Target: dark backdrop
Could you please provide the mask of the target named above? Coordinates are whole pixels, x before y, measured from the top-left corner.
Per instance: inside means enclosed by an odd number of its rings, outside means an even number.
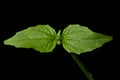
[[[24,77],[24,79],[27,78],[34,79],[36,78],[40,80],[44,80],[48,78],[50,79],[73,80],[87,80],[83,73],[82,72],[73,60],[70,55],[66,52],[62,46],[62,45],[56,47],[53,52],[49,53],[46,53],[42,54],[32,49],[28,49],[16,48],[12,46],[7,46],[3,44],[4,40],[11,37],[12,36],[18,31],[22,30],[29,27],[30,26],[35,26],[39,24],[48,24],[54,28],[57,32],[59,29],[63,29],[70,24],[80,24],[80,25],[89,27],[93,31],[113,36],[114,38],[112,41],[105,44],[102,47],[95,50],[91,52],[83,53],[85,54],[78,55],[79,59],[83,62],[87,69],[92,73],[95,80],[115,80],[113,76],[117,74],[117,73],[113,72],[118,70],[117,66],[118,62],[118,49],[117,45],[119,44],[118,39],[119,32],[118,26],[120,25],[115,25],[118,23],[116,19],[117,18],[116,13],[118,12],[110,11],[112,10],[108,8],[106,9],[102,8],[92,9],[82,9],[84,10],[78,9],[66,9],[66,11],[61,11],[63,10],[56,8],[58,9],[51,10],[53,9],[35,9],[27,8],[24,10],[18,8],[16,9],[9,8],[6,10],[5,8],[2,12],[0,20],[1,25],[0,28],[0,43],[1,47],[0,52],[0,59],[1,59],[0,63],[2,76],[6,76],[3,78],[14,78],[19,79]],[[112,13],[110,12],[114,12],[114,14]]]

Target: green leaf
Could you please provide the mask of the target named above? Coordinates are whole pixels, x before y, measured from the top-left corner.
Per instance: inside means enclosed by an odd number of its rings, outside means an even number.
[[[105,35],[98,33],[92,31],[86,27],[78,25],[79,24],[74,24],[76,25],[70,25],[64,29],[62,35],[60,35],[61,31],[60,29],[56,35],[56,33],[54,29],[48,25],[39,25],[32,27],[30,27],[24,30],[17,32],[13,37],[6,40],[4,42],[5,45],[12,45],[18,48],[32,48],[40,52],[52,52],[56,45],[56,44],[59,45],[61,44],[61,40],[62,40],[62,44],[65,49],[69,52],[78,54],[86,52],[91,51],[102,46],[105,43],[113,39],[111,38],[113,37]]]
[[[92,31],[86,27],[78,25],[79,24],[74,24],[76,25],[70,25],[63,30],[62,37],[63,37],[62,40],[63,47],[69,52],[72,53],[80,54],[86,52],[91,51],[102,46],[103,44],[113,39],[111,38],[113,37],[105,35],[98,33]]]
[[[12,45],[18,48],[32,48],[38,51],[43,52],[52,52],[56,45],[57,40],[56,38],[56,34],[55,30],[48,25],[38,25],[34,27],[30,27],[26,29],[16,33],[13,37],[4,41],[4,44],[8,45]]]

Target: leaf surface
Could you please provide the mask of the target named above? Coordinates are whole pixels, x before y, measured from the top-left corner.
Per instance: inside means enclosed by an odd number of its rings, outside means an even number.
[[[103,44],[110,41],[111,39],[112,41],[112,37],[110,36],[99,33],[94,32],[87,28],[88,27],[77,25],[79,24],[73,24],[75,25],[70,25],[63,30],[62,37],[63,37],[62,40],[63,47],[69,52],[72,53],[80,54],[86,52],[91,51],[102,46]]]
[[[17,32],[13,37],[8,39],[4,41],[4,44],[8,45],[12,45],[18,48],[32,48],[38,51],[43,52],[52,52],[56,45],[56,41],[55,36],[56,38],[56,34],[55,30],[48,25],[38,25],[34,27],[30,27],[21,31]]]

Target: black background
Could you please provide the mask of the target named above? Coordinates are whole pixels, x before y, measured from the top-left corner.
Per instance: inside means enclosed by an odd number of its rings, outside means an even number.
[[[16,48],[12,46],[7,46],[3,44],[4,40],[11,37],[12,36],[18,31],[22,30],[29,27],[30,26],[35,26],[39,24],[48,24],[54,28],[57,32],[59,29],[63,29],[70,24],[80,24],[80,25],[89,27],[93,31],[113,36],[114,39],[112,41],[105,44],[102,47],[95,50],[91,52],[88,52],[77,56],[80,58],[80,59],[84,64],[88,70],[92,73],[95,80],[115,80],[116,77],[113,76],[117,74],[116,72],[113,72],[118,70],[117,66],[118,62],[118,54],[119,54],[117,46],[118,45],[119,45],[118,39],[119,40],[118,36],[120,33],[118,32],[120,29],[117,29],[119,25],[115,25],[118,23],[117,18],[118,18],[116,10],[115,9],[117,8],[112,9],[111,7],[98,7],[93,9],[93,8],[78,9],[74,8],[75,9],[69,8],[65,9],[64,11],[59,8],[54,9],[52,8],[47,9],[49,8],[48,7],[44,9],[42,8],[38,8],[38,9],[30,7],[32,5],[29,5],[28,8],[12,8],[14,7],[8,8],[10,7],[4,8],[1,12],[0,24],[1,22],[0,31],[0,46],[1,44],[0,55],[1,59],[0,63],[2,76],[6,76],[3,78],[12,78],[19,79],[24,77],[24,79],[27,78],[33,79],[38,78],[36,79],[44,80],[48,78],[50,79],[73,80],[87,80],[87,79],[77,65],[73,60],[70,55],[66,52],[62,46],[62,45],[56,47],[52,53],[46,53],[42,54],[32,49],[28,49]]]

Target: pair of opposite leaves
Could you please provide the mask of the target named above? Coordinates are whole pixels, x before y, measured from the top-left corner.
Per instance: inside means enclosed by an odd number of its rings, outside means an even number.
[[[12,45],[18,48],[32,48],[42,53],[47,52],[52,52],[56,45],[56,44],[60,45],[62,43],[63,46],[67,52],[75,53],[78,54],[86,52],[91,51],[102,46],[103,44],[112,40],[112,37],[107,35],[105,35],[91,31],[91,30],[84,26],[81,26],[77,24],[73,24],[75,25],[70,25],[63,30],[62,34],[61,36],[61,31],[60,29],[56,35],[56,32],[53,28],[48,25],[38,25],[34,27],[30,27],[26,29],[16,33],[13,37],[8,39],[4,41],[4,44],[8,45]]]

